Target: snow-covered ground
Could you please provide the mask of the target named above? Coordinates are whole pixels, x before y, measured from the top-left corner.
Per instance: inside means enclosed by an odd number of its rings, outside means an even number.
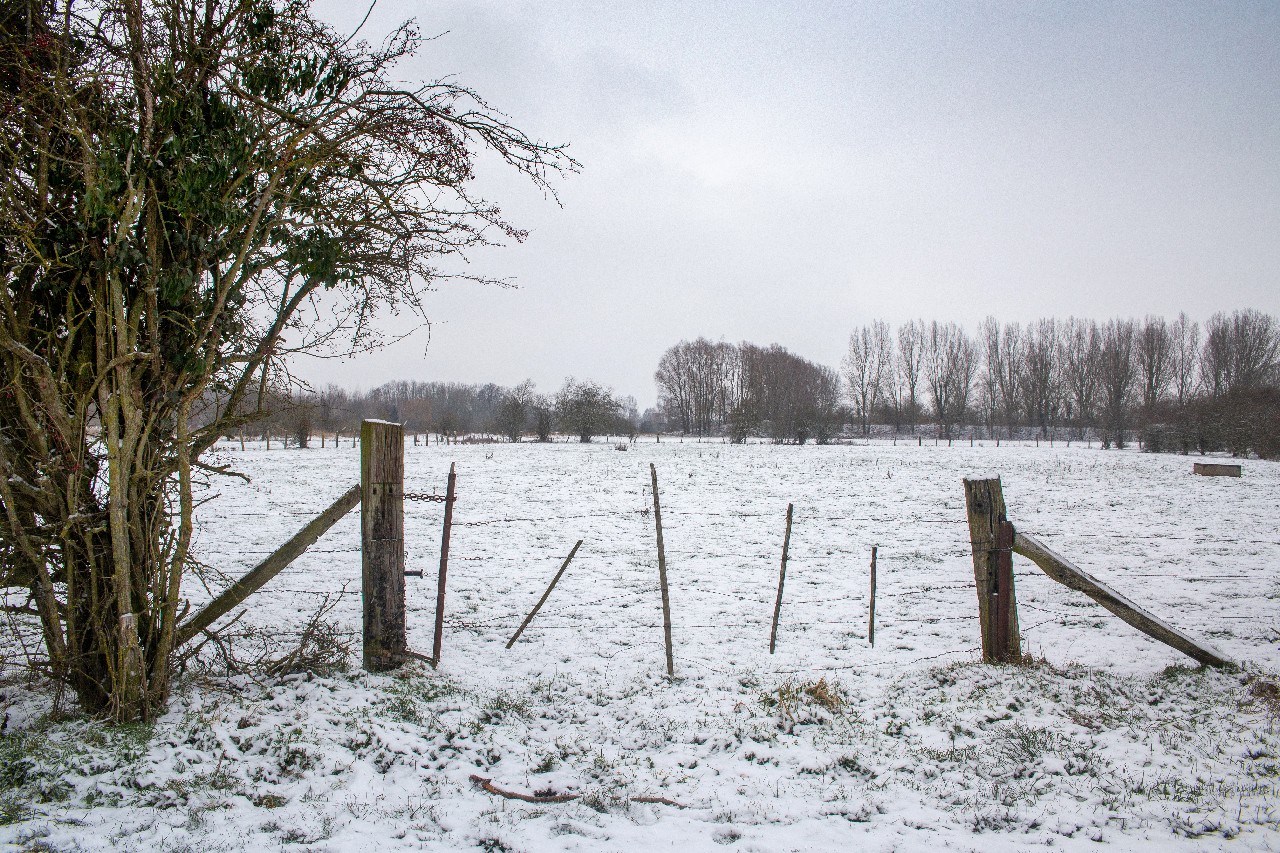
[[[10,718],[0,745],[0,840],[39,849],[258,850],[936,850],[1092,849],[1099,840],[1121,850],[1280,849],[1280,696],[1266,681],[1280,667],[1279,464],[1245,460],[1243,479],[1193,477],[1190,458],[1072,446],[738,446],[670,440],[618,452],[612,444],[407,446],[407,490],[443,493],[449,463],[457,462],[458,482],[442,664],[373,677],[357,668],[324,677],[184,679],[167,715],[153,726],[110,731],[81,720],[50,720],[47,697],[13,681],[1,688]],[[1000,668],[977,663],[978,628],[961,477],[1002,475],[1011,521],[1176,625],[1246,663],[1242,674],[1206,672],[1015,558],[1024,647],[1038,663]],[[247,570],[358,479],[358,449],[220,449],[253,483],[219,479],[200,512],[200,559],[231,577]],[[237,626],[297,633],[328,595],[331,619],[359,640],[359,513],[354,511],[253,599]],[[442,504],[406,504],[407,567],[425,576],[406,579],[410,646],[430,654]],[[673,620],[675,680],[666,679],[648,463],[658,466]],[[777,652],[767,652],[787,503],[796,507]],[[510,651],[503,646],[578,538],[584,544],[540,615]],[[868,567],[872,545],[879,546],[876,645],[867,644]],[[580,795],[574,801],[537,803],[502,798],[475,785],[473,774],[520,795]],[[193,577],[185,593],[198,604],[209,596]]]

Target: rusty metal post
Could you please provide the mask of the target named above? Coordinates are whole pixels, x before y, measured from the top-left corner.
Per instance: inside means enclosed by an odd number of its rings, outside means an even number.
[[[1011,648],[1010,638],[1016,630],[1013,626],[1014,584],[1012,553],[1015,531],[1012,522],[1001,520],[995,542],[995,569],[992,579],[992,604],[994,643],[997,660],[1007,662],[1014,661],[1021,650]]]
[[[770,654],[774,653],[776,645],[776,640],[784,589],[786,569],[789,555],[789,543],[793,519],[793,504],[789,503],[787,509],[785,530],[780,569],[779,579],[772,624],[769,648]]]
[[[583,543],[581,539],[575,544],[553,578],[542,596],[507,643],[505,648],[510,649],[535,617],[547,600],[569,565]]]
[[[875,636],[875,605],[877,581],[877,562],[878,546],[873,546],[871,555],[870,570],[870,588],[869,611],[868,634],[869,644],[874,648]]]
[[[659,577],[663,616],[666,665],[668,677],[674,677],[673,657],[672,627],[663,535],[657,473],[655,464],[651,463],[651,473],[652,493],[654,508]]]
[[[441,544],[432,660],[437,667],[441,658],[448,561],[451,533],[453,507],[456,497],[456,472],[455,463],[451,463],[447,483]]]

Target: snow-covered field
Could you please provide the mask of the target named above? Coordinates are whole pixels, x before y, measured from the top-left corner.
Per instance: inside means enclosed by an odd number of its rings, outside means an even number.
[[[184,680],[167,716],[152,726],[105,732],[87,721],[48,719],[48,697],[11,680],[1,689],[10,719],[0,746],[0,839],[31,849],[264,850],[960,850],[1093,849],[1098,841],[1118,850],[1280,849],[1280,693],[1266,681],[1280,668],[1280,464],[1246,460],[1242,479],[1192,477],[1190,458],[1061,446],[735,446],[666,441],[619,452],[610,444],[407,446],[407,490],[442,492],[450,461],[459,471],[442,666],[372,677],[357,668],[327,676]],[[1015,558],[1027,666],[995,667],[977,663],[978,627],[961,478],[1001,474],[1011,521],[1157,613],[1246,664],[1242,674],[1206,672]],[[231,577],[245,571],[358,479],[358,449],[219,450],[253,481],[218,480],[200,512],[200,559]],[[328,594],[332,620],[359,639],[359,512],[353,512],[253,599],[238,625],[296,633]],[[406,579],[411,647],[430,654],[442,504],[406,504],[407,567],[425,576]],[[674,628],[675,680],[666,679],[648,463],[658,466]],[[585,542],[546,607],[511,651],[503,646],[578,538]],[[788,501],[796,511],[776,655],[767,650]],[[867,643],[868,559],[879,546],[876,646]],[[573,801],[534,803],[504,798],[476,787],[473,774],[520,795],[579,794]],[[197,604],[208,595],[193,578],[186,592]]]

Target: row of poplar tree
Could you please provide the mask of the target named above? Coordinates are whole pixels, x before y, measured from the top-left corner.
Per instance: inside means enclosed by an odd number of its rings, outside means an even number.
[[[927,424],[945,439],[966,431],[991,437],[1098,438],[1106,447],[1138,440],[1153,450],[1221,450],[1276,455],[1280,425],[1280,323],[1272,316],[1252,309],[1214,315],[1202,325],[1182,314],[1170,322],[1164,318],[1093,320],[1048,318],[1025,324],[986,318],[973,334],[957,323],[915,320],[893,328],[879,320],[855,329],[839,372],[773,347],[699,340],[680,342],[663,353],[655,377],[669,428],[696,435],[767,436],[777,440],[824,441],[848,427],[865,436],[881,430],[916,432]]]

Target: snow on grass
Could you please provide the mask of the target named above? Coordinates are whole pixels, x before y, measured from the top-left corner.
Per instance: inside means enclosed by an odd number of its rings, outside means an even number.
[[[1092,849],[1099,840],[1126,850],[1280,847],[1280,702],[1275,688],[1279,465],[1249,461],[1240,481],[1191,477],[1189,459],[1060,447],[774,447],[662,442],[619,453],[610,445],[407,447],[407,490],[440,492],[451,460],[460,470],[443,660],[438,672],[416,663],[397,673],[184,679],[167,715],[152,725],[117,729],[49,715],[50,697],[12,678],[2,689],[9,718],[0,749],[0,841],[43,850],[652,850],[934,850]],[[1012,521],[1154,611],[1248,663],[1239,675],[1202,670],[1016,559],[1028,665],[992,667],[976,663],[977,621],[960,477],[1001,473]],[[249,568],[359,477],[356,450],[223,451],[254,482],[220,481],[199,522],[201,559],[232,577]],[[353,513],[252,600],[240,624],[279,633],[300,632],[323,596],[339,596],[330,617],[359,641],[358,514]],[[407,579],[410,646],[430,653],[441,506],[407,504],[407,562],[426,577]],[[664,676],[648,462],[658,465],[672,597],[677,678]],[[767,651],[786,503],[797,506],[777,652]],[[546,606],[512,650],[502,647],[578,537],[586,541]],[[870,545],[879,545],[876,647],[865,642]],[[526,803],[479,790],[471,776],[523,795],[577,795],[571,802]],[[197,605],[209,596],[194,579],[185,592]]]

